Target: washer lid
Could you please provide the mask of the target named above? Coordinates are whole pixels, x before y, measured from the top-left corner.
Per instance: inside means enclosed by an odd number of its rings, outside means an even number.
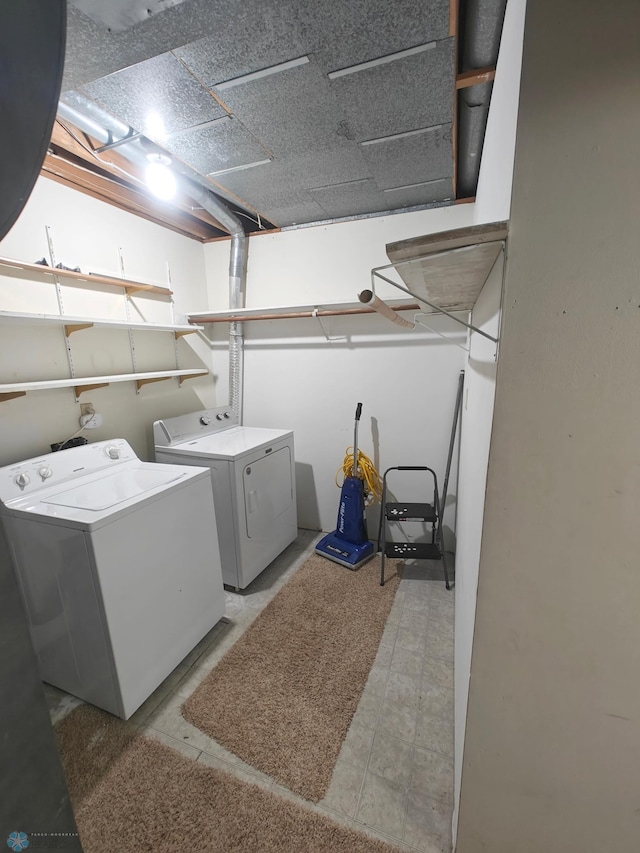
[[[149,491],[168,484],[182,478],[184,473],[179,469],[175,472],[138,467],[126,467],[105,477],[97,478],[78,486],[50,495],[42,500],[41,503],[64,507],[94,511],[103,511],[126,501],[134,499]]]
[[[286,438],[292,435],[291,430],[284,430],[264,428],[239,426],[202,436],[179,444],[175,444],[168,448],[158,448],[158,450],[181,453],[196,456],[223,459],[236,459],[246,454]]]

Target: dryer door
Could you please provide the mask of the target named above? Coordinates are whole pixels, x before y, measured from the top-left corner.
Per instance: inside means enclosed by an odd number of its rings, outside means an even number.
[[[243,473],[243,485],[246,527],[246,535],[251,539],[261,539],[273,537],[278,518],[290,510],[293,500],[291,469],[291,447],[284,446],[244,466]]]

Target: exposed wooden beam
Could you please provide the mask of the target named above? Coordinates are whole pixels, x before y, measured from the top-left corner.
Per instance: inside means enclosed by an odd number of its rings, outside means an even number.
[[[210,237],[214,232],[212,228],[198,219],[188,216],[173,208],[168,209],[161,215],[155,212],[148,199],[139,192],[71,162],[57,155],[47,154],[41,172],[43,176],[156,223],[167,227],[177,232],[201,241]]]
[[[495,77],[496,70],[494,66],[480,69],[473,69],[457,76],[455,84],[456,90],[492,81]]]

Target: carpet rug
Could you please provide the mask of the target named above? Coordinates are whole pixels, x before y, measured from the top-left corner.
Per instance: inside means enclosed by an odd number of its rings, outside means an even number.
[[[379,557],[353,572],[314,554],[308,558],[182,706],[185,719],[249,764],[311,802],[318,802],[326,794],[340,749],[368,677],[392,605],[399,580],[395,573],[397,561],[390,561],[388,580],[382,588],[379,584]]]
[[[178,850],[235,853],[375,853],[397,853],[397,848],[334,822],[324,816],[224,772],[189,759],[173,749],[138,733],[133,727],[114,717],[90,706],[79,706],[57,724],[55,728],[72,804],[84,853],[173,853]]]

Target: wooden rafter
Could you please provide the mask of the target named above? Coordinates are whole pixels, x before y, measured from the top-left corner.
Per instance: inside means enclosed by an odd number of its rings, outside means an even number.
[[[492,81],[495,77],[496,70],[494,66],[480,69],[472,69],[457,76],[455,84],[456,90]]]

